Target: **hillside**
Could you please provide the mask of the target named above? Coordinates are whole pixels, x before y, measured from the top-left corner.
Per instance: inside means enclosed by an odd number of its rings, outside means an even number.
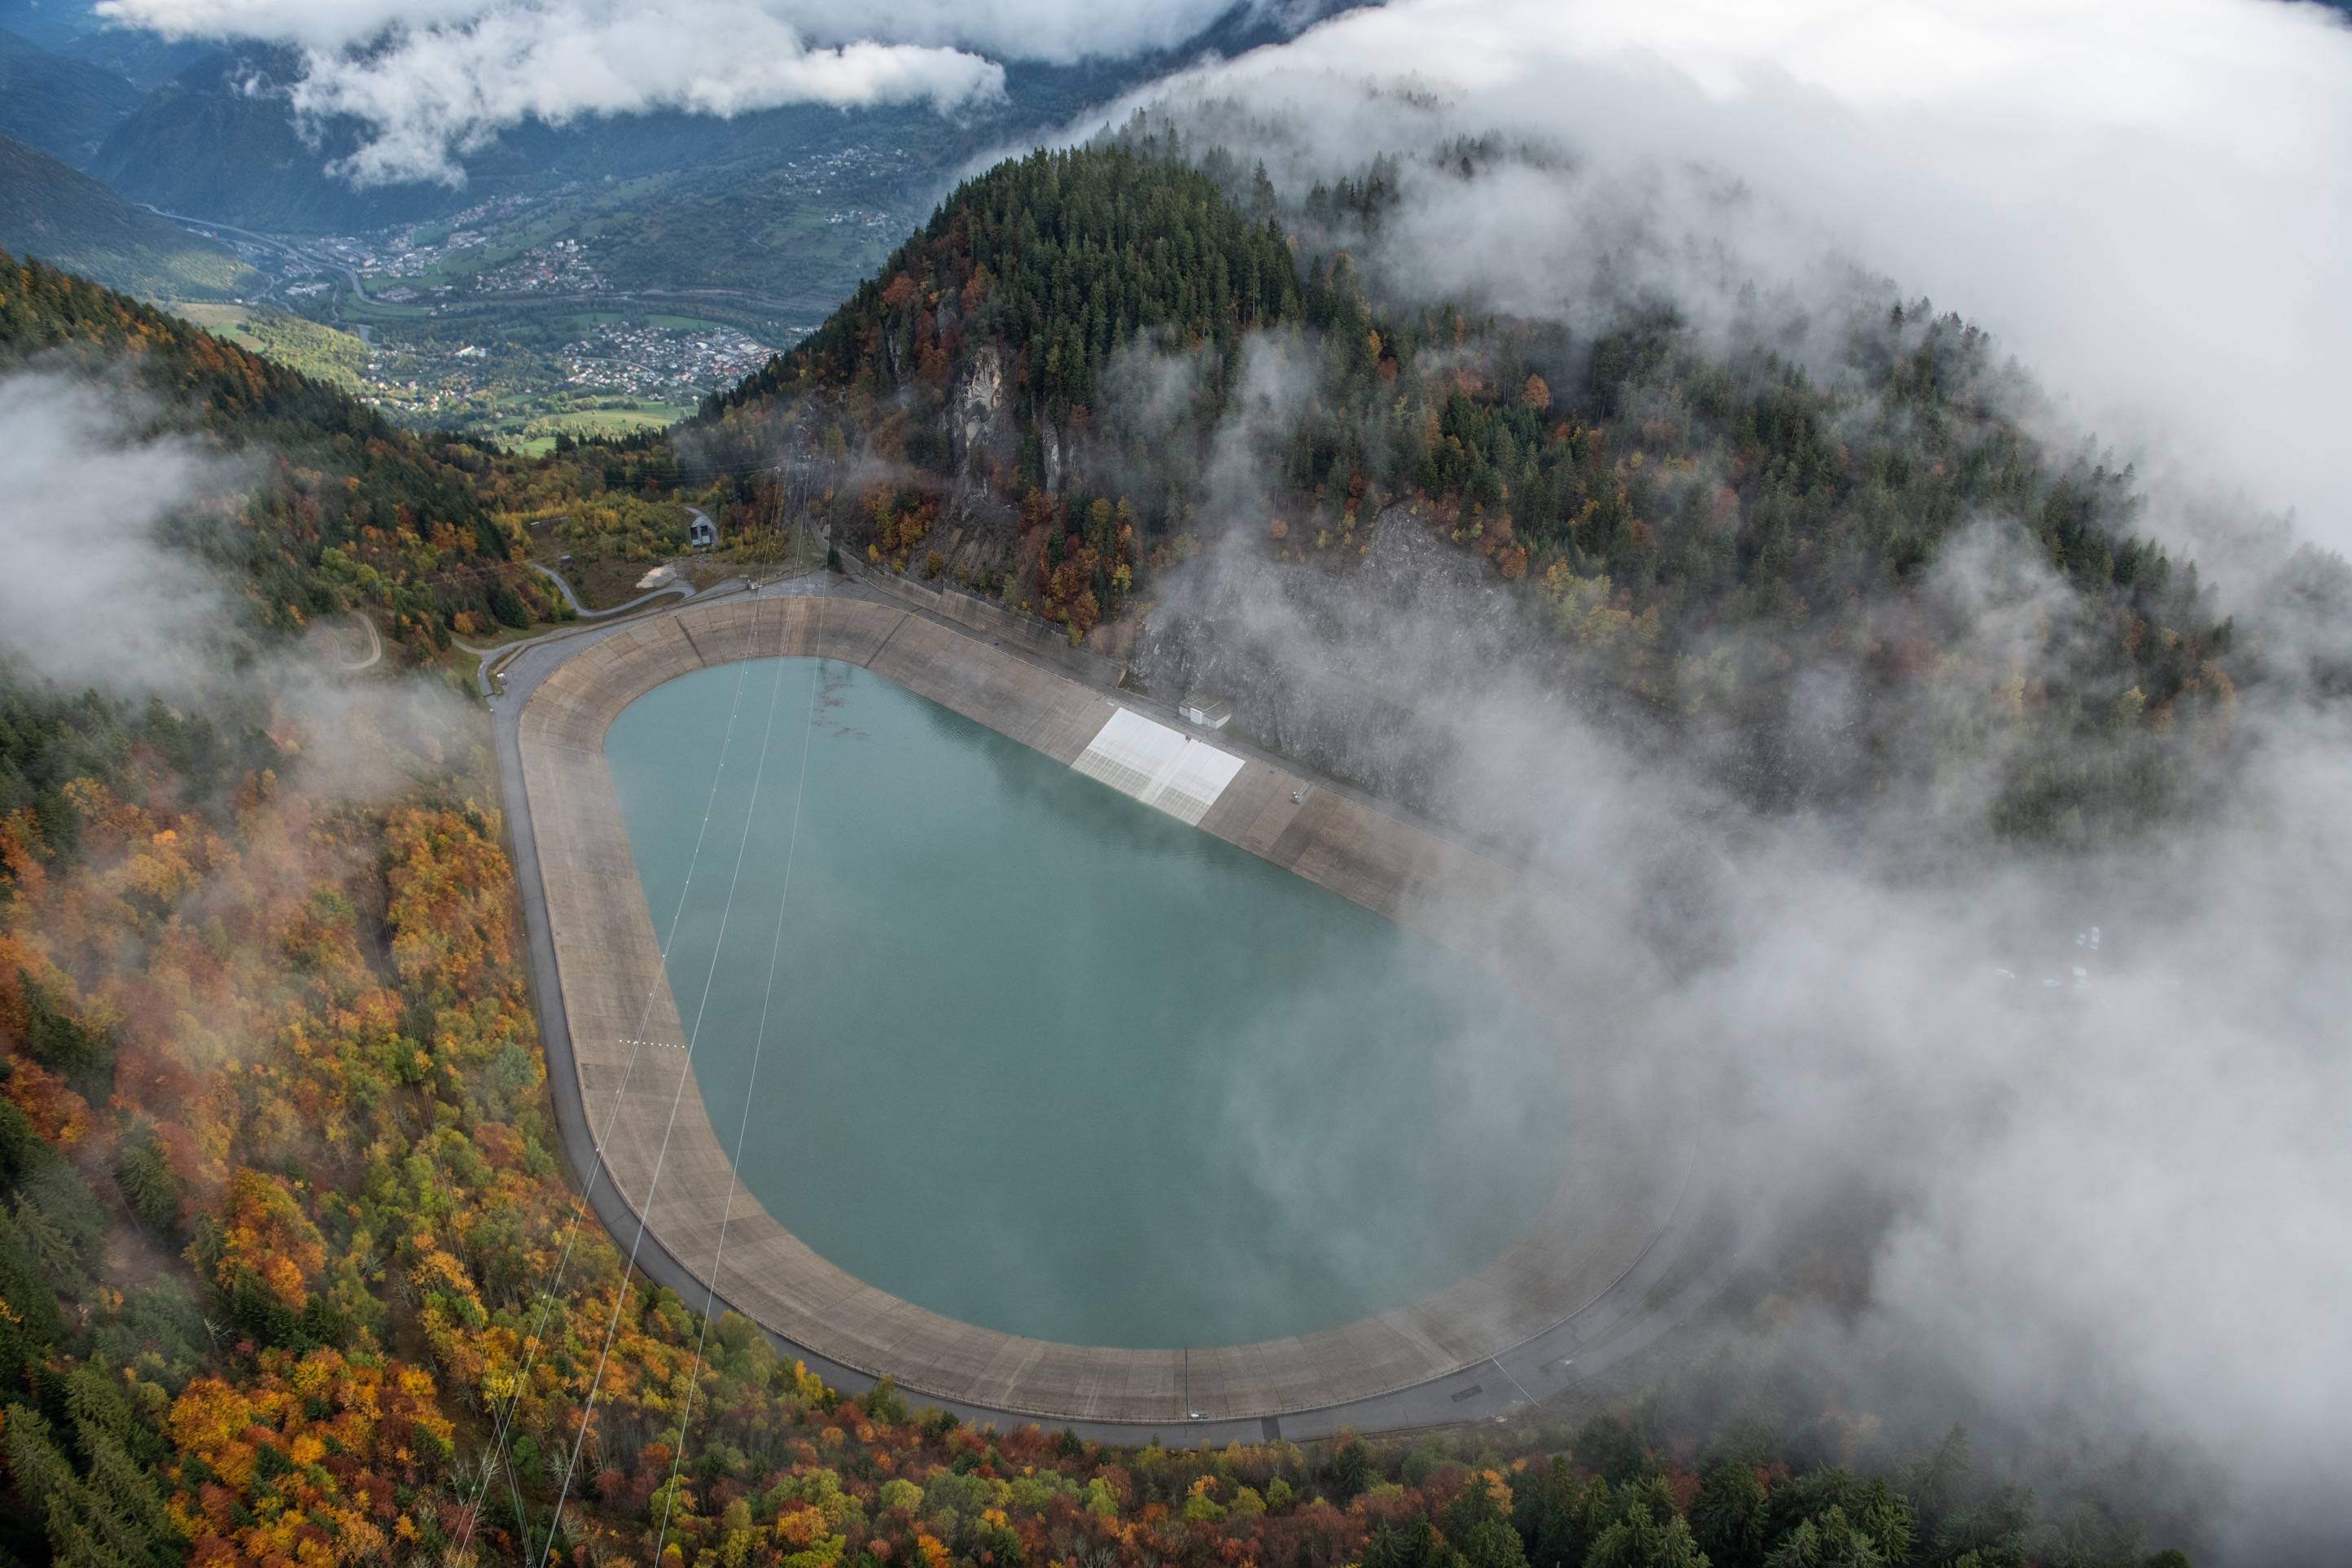
[[[218,300],[249,289],[258,282],[256,275],[227,249],[130,205],[108,188],[37,148],[0,136],[0,249],[41,259],[133,293],[157,299]]]
[[[836,541],[901,570],[911,563],[992,588],[1010,603],[1030,601],[1080,637],[1127,604],[1155,537],[1171,535],[1173,491],[1137,497],[1088,494],[1081,443],[1108,366],[1139,333],[1197,348],[1210,363],[1203,396],[1221,397],[1244,335],[1297,318],[1301,307],[1298,274],[1279,228],[1244,217],[1200,171],[1116,149],[1087,153],[1037,153],[971,181],[802,348],[704,407],[716,448],[734,458],[790,441],[809,456],[854,453],[903,467],[912,483],[839,489],[828,517]],[[961,542],[932,566],[929,555],[951,534]]]
[[[77,360],[114,376],[126,373],[158,400],[163,423],[250,458],[257,468],[242,529],[205,534],[205,549],[249,593],[257,626],[287,632],[320,616],[360,609],[375,616],[388,637],[420,652],[445,647],[451,628],[549,613],[554,604],[536,578],[512,566],[513,545],[477,494],[475,475],[490,467],[486,454],[462,445],[432,443],[396,429],[351,396],[208,334],[192,323],[37,262],[19,262],[0,251],[0,374],[31,361],[49,367]]]
[[[247,81],[284,82],[299,70],[289,51],[257,48],[212,50],[158,88],[113,128],[87,165],[91,174],[131,199],[173,211],[265,231],[336,232],[420,219],[464,206],[499,187],[467,195],[426,184],[359,193],[325,173],[325,165],[356,146],[352,127],[328,127],[318,145],[308,144],[295,127],[282,93],[241,91]]]
[[[0,27],[29,39],[47,48],[57,49],[91,28],[95,19],[92,14],[93,0],[0,0]]]
[[[128,79],[93,64],[51,53],[16,33],[0,28],[0,136],[22,141],[69,163],[87,163],[112,127],[134,110],[144,95]]]
[[[174,302],[173,311],[216,336],[342,392],[358,395],[368,361],[368,347],[359,337],[269,306]]]
[[[426,216],[439,205],[429,196],[358,198],[323,175],[321,165],[351,149],[349,139],[328,141],[323,149],[305,145],[281,98],[245,95],[236,87],[250,74],[267,81],[272,65],[283,75],[291,64],[277,52],[215,50],[164,82],[114,128],[89,162],[91,174],[133,200],[249,227],[311,232]]]
[[[2227,733],[2233,630],[2206,611],[2193,568],[2135,536],[2132,476],[2042,449],[2000,409],[2018,403],[1985,333],[1889,289],[1845,321],[1845,363],[1821,382],[1763,345],[1715,359],[1671,313],[1630,314],[1597,331],[1388,302],[1360,277],[1348,253],[1370,245],[1390,188],[1378,166],[1289,210],[1229,163],[1196,171],[1138,132],[1123,141],[1001,166],[968,184],[805,345],[704,408],[694,447],[721,464],[795,449],[837,543],[892,569],[944,576],[1088,637],[1207,544],[1233,543],[1312,621],[1383,582],[1447,595],[1446,616],[1479,626],[1490,658],[1548,668],[1547,679],[1647,728],[1714,734],[1727,780],[1760,803],[1866,794],[1964,764],[1984,742],[1922,720],[1928,680],[1952,678],[1969,628],[1940,623],[1915,592],[1941,545],[1969,519],[1993,512],[2025,519],[2042,558],[2082,595],[2084,645],[2035,664],[2002,724],[2007,762],[1984,820],[2004,836],[2071,839],[2127,830],[2183,802],[2185,773]],[[1798,668],[1851,663],[1866,703],[1859,748],[1835,775],[1780,747]],[[1142,645],[1169,685],[1247,681],[1194,632],[1163,627]],[[1251,371],[1282,385],[1244,432],[1226,428]],[[1384,774],[1366,781],[1410,796],[1419,780]],[[1235,491],[1234,442],[1250,452]]]

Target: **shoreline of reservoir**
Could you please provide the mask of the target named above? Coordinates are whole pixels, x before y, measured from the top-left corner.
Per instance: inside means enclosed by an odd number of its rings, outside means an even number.
[[[1472,961],[1196,828],[1184,820],[1214,773],[1144,763],[1129,776],[1173,779],[1141,797],[1033,751],[852,664],[762,658],[679,675],[635,700],[607,731],[606,754],[691,1051],[695,1081],[745,1190],[815,1251],[866,1283],[961,1321],[1054,1342],[1143,1349],[1244,1342],[1315,1331],[1416,1300],[1475,1272],[1532,1227],[1559,1182],[1577,1072],[1552,1024]]]
[[[705,1287],[826,1373],[855,1385],[885,1374],[923,1398],[973,1415],[1066,1422],[1131,1441],[1158,1431],[1261,1436],[1435,1424],[1489,1413],[1565,1385],[1670,1328],[1706,1282],[1691,1279],[1688,1160],[1658,1160],[1643,1130],[1599,1119],[1573,1130],[1567,1175],[1537,1226],[1487,1268],[1412,1305],[1289,1339],[1178,1351],[1111,1350],[1030,1340],[939,1317],[856,1280],[800,1243],[741,1190],[692,1082],[677,1013],[603,751],[606,729],[631,700],[677,675],[747,658],[809,654],[850,663],[1066,765],[1076,763],[1119,710],[1144,708],[920,614],[823,580],[677,609],[547,642],[518,657],[494,713],[553,1093],[569,1152],[594,1206],[639,1266],[696,1303]],[[1459,911],[1477,908],[1497,918],[1539,896],[1486,856],[1342,791],[1248,754],[1197,823],[1202,829],[1450,947],[1465,942]]]

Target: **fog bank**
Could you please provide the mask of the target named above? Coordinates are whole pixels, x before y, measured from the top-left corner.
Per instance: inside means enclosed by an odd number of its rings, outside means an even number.
[[[1303,355],[1263,345],[1242,372],[1244,410],[1216,435],[1210,489],[1232,534],[1160,584],[1142,664],[1164,681],[1242,689],[1240,721],[1338,769],[1426,799],[1527,863],[1576,907],[1531,985],[1559,1009],[1599,1008],[1680,1121],[1662,1140],[1704,1145],[1751,1214],[1780,1305],[1770,1344],[1812,1369],[1807,1390],[1922,1443],[1961,1418],[2055,1476],[2199,1532],[2185,1543],[2225,1563],[2294,1561],[2352,1545],[2352,1516],[2334,1479],[2352,1444],[2352,1012],[2351,721],[2323,670],[2344,655],[2341,604],[2284,597],[2273,574],[2295,539],[2352,544],[2352,495],[2333,434],[2352,418],[2352,309],[2324,260],[2352,247],[2352,31],[2316,8],[2202,1],[1977,6],[1466,5],[1408,0],[1140,94],[1075,136],[1139,108],[1266,174],[1289,201],[1392,154],[1401,203],[1378,228],[1305,237],[1349,248],[1372,295],[1409,306],[1449,300],[1567,326],[1587,344],[1639,302],[1670,299],[1704,342],[1766,328],[1794,359],[1835,378],[1834,327],[1856,303],[1923,293],[1987,326],[2021,366],[2007,412],[2058,456],[2088,448],[2137,466],[2147,531],[2196,554],[2263,673],[2201,760],[2179,819],[2126,842],[2032,853],[1982,830],[1998,752],[1916,783],[1874,785],[1855,730],[1859,659],[1825,651],[1795,673],[1774,750],[1800,777],[1764,805],[1723,766],[1727,734],[1612,721],[1490,569],[1433,565],[1417,522],[1384,519],[1354,575],[1264,559],[1267,463],[1312,395]],[[1957,533],[1895,606],[1969,628],[1917,694],[1919,724],[1985,700],[1981,671],[2063,668],[2085,606],[2015,518],[1987,516]],[[1112,372],[1112,423],[1146,423],[1183,365],[1151,354]],[[1807,1250],[1839,1234],[1855,1277]]]

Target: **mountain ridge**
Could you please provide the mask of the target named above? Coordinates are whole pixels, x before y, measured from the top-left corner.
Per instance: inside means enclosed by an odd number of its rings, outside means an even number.
[[[91,173],[137,201],[239,226],[283,232],[351,232],[436,218],[501,195],[542,193],[570,181],[664,174],[693,189],[699,172],[729,166],[757,173],[814,148],[872,140],[933,150],[931,165],[950,167],[961,148],[1051,125],[1208,52],[1232,55],[1285,37],[1353,3],[1327,0],[1271,14],[1241,0],[1182,45],[1122,60],[1087,59],[1063,66],[1015,61],[1005,66],[1005,101],[970,112],[958,126],[920,103],[845,110],[813,104],[788,105],[728,118],[667,110],[625,116],[585,115],[562,125],[528,121],[464,155],[462,187],[412,182],[357,191],[326,168],[361,145],[365,129],[348,119],[315,127],[315,142],[291,124],[284,87],[302,74],[299,54],[280,47],[234,44],[196,61],[155,91],[111,131],[90,161]]]
[[[0,249],[42,258],[63,269],[85,274],[115,288],[151,297],[205,300],[229,300],[258,285],[259,277],[226,248],[130,204],[101,184],[37,148],[0,135]]]
[[[113,71],[46,49],[20,35],[0,27],[0,134],[26,142],[79,168],[89,162],[112,127],[134,110],[144,94],[131,81]]]

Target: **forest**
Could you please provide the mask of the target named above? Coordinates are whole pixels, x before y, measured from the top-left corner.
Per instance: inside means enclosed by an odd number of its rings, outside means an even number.
[[[1031,1427],[964,1426],[884,1386],[851,1398],[777,1353],[753,1328],[640,1280],[582,1209],[551,1125],[485,727],[472,724],[429,747],[366,731],[342,740],[373,796],[312,784],[299,721],[254,699],[204,711],[57,688],[14,664],[0,681],[0,1564],[528,1563],[1020,1568],[1133,1562],[1370,1568],[2075,1564],[2165,1568],[2129,1521],[2042,1506],[2010,1465],[1970,1466],[1960,1435],[1926,1454],[1889,1452],[1867,1415],[1760,1398],[1753,1411],[1662,1395],[1567,1431],[1528,1422],[1400,1440],[1118,1449]],[[1318,382],[1269,518],[1242,520],[1271,556],[1331,559],[1370,508],[1407,505],[1529,598],[1529,636],[1627,645],[1617,678],[1638,690],[1711,616],[1768,612],[1791,633],[1835,620],[1840,593],[1910,572],[1960,507],[1997,494],[2027,505],[2053,562],[2098,592],[2139,700],[2126,717],[2056,686],[2019,696],[2065,719],[2191,735],[2226,707],[2227,627],[2204,623],[2190,573],[2114,531],[2129,506],[2121,476],[2053,470],[1968,403],[1983,350],[1959,324],[1907,311],[1871,341],[1945,455],[1922,468],[1828,421],[1823,392],[1748,367],[1711,377],[1667,324],[1611,338],[1580,378],[1521,324],[1384,311],[1336,254],[1300,257],[1272,207],[1252,214],[1210,173],[1122,147],[1026,159],[968,185],[815,340],[668,438],[573,445],[541,462],[398,431],[349,397],[76,278],[0,258],[0,363],[128,367],[158,424],[251,456],[259,473],[236,522],[181,542],[246,586],[257,640],[343,612],[370,614],[413,664],[481,624],[522,625],[560,613],[520,564],[523,516],[615,517],[644,535],[647,497],[715,498],[740,527],[776,517],[787,498],[740,455],[778,437],[894,455],[889,478],[809,500],[862,525],[877,556],[919,569],[969,463],[937,417],[982,345],[995,349],[1020,420],[980,459],[1023,552],[999,569],[1022,599],[1074,626],[1118,614],[1211,523],[1175,453],[1153,487],[1112,488],[1105,378],[1139,332],[1204,362],[1191,440],[1231,395],[1252,334],[1297,328]],[[2029,816],[2082,800],[2063,778]],[[1888,679],[1933,649],[1892,647]]]
[[[2043,1516],[2021,1487],[1969,1468],[1960,1438],[1925,1455],[1884,1456],[1866,1422],[1826,1418],[1786,1439],[1656,1402],[1570,1432],[1521,1426],[1389,1442],[1118,1450],[1030,1427],[975,1430],[881,1388],[850,1399],[782,1358],[742,1320],[700,1324],[688,1302],[634,1278],[593,1223],[578,1232],[562,1293],[545,1288],[579,1221],[549,1119],[497,817],[474,802],[480,756],[388,805],[325,805],[284,782],[267,738],[236,741],[163,710],[125,714],[88,699],[48,706],[16,696],[0,734],[14,767],[53,780],[62,831],[22,807],[0,833],[0,1365],[9,1494],[0,1546],[20,1563],[256,1564],[541,1560],[591,1380],[602,1395],[555,1545],[557,1562],[826,1565],[1182,1563],[1535,1566],[2149,1563],[2127,1525]],[[511,1467],[491,1473],[484,1456],[504,1421]]]
[[[444,776],[380,805],[314,800],[299,786],[293,737],[225,733],[203,720],[14,689],[0,717],[0,751],[38,794],[0,825],[0,1424],[11,1490],[0,1510],[0,1563],[253,1564],[537,1561],[772,1565],[1220,1563],[1564,1566],[2163,1564],[2124,1522],[2043,1513],[2013,1479],[1969,1468],[1960,1438],[1925,1455],[1888,1455],[1867,1422],[1829,1413],[1787,1437],[1666,1398],[1566,1431],[1522,1425],[1395,1441],[1117,1449],[1027,1427],[975,1430],[881,1388],[851,1399],[781,1357],[741,1319],[699,1322],[690,1303],[637,1279],[581,1209],[558,1153],[518,947],[514,897],[478,738]],[[593,1385],[600,1402],[583,1442],[579,1412]],[[578,1456],[560,1531],[552,1505]],[[509,1463],[486,1459],[503,1426]]]

